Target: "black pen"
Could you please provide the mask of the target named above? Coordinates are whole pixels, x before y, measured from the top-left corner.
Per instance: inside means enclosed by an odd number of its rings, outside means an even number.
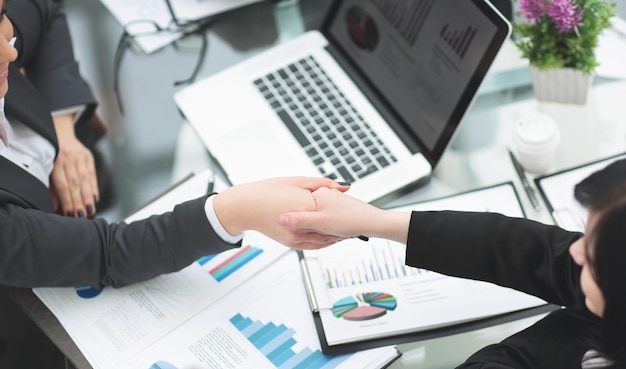
[[[206,193],[209,194],[215,193],[214,192],[215,178],[214,174],[209,181],[207,187]]]
[[[535,190],[530,184],[526,176],[525,172],[523,168],[516,158],[514,154],[508,149],[511,160],[516,171],[522,183],[524,189],[531,203],[535,210],[540,210],[541,206],[536,196]]]

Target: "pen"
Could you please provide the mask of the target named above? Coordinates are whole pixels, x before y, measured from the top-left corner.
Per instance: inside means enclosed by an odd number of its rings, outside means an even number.
[[[535,190],[530,184],[525,174],[525,172],[521,165],[516,158],[513,153],[509,149],[509,154],[514,167],[522,183],[524,189],[531,203],[535,210],[540,210],[541,206],[536,196]]]
[[[215,178],[213,175],[212,177],[209,181],[207,187],[206,193],[208,194],[212,194],[214,191]]]

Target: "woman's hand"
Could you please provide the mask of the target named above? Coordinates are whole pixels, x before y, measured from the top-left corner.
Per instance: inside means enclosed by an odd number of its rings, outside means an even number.
[[[342,239],[361,236],[385,238],[399,242],[406,243],[410,218],[410,213],[383,210],[331,188],[320,188],[312,194],[317,206],[315,211],[288,212],[280,216],[280,221],[283,226],[295,234],[302,234],[313,233],[324,234]]]
[[[62,214],[73,217],[93,217],[96,212],[96,203],[99,198],[95,165],[92,153],[76,137],[74,133],[74,118],[70,115],[53,117],[59,144],[59,151],[51,176],[51,192],[56,208],[60,207]]]
[[[312,231],[294,231],[281,225],[279,221],[280,215],[289,212],[314,212],[318,208],[312,192],[322,188],[330,188],[339,193],[349,189],[349,185],[341,184],[326,178],[289,177],[272,179],[234,186],[216,195],[213,201],[214,210],[221,224],[230,234],[235,235],[239,234],[245,230],[256,230],[282,243],[287,246],[299,249],[319,248],[333,244],[343,238]]]

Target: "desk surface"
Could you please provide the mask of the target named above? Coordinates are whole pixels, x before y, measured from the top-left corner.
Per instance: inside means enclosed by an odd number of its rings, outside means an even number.
[[[116,173],[117,207],[103,216],[113,220],[121,219],[158,194],[179,178],[210,165],[204,148],[190,128],[183,123],[172,98],[176,88],[172,81],[186,78],[192,70],[197,57],[195,53],[168,47],[148,56],[128,51],[120,68],[121,93],[127,110],[123,116],[118,111],[112,90],[113,76],[112,56],[122,29],[98,0],[64,0],[82,72],[91,83],[100,102],[100,114],[109,125],[111,136],[101,144]],[[509,180],[514,180],[529,218],[549,222],[553,221],[545,210],[533,211],[506,153],[513,123],[522,113],[537,110],[551,114],[561,129],[562,139],[553,170],[563,169],[617,153],[626,151],[626,124],[622,123],[626,108],[616,99],[626,95],[626,82],[610,82],[598,84],[594,89],[586,106],[572,106],[536,103],[522,68],[511,74],[505,67],[499,77],[489,81],[464,120],[454,140],[434,172],[432,179],[428,184],[397,199],[388,205],[430,199]],[[274,2],[263,2],[226,14],[218,19],[208,32],[209,50],[199,77],[207,76],[280,42],[291,35],[293,22],[287,22],[285,17],[300,13],[306,29],[316,28],[330,0],[302,0],[295,12],[287,15],[276,12]],[[487,329],[399,346],[404,355],[392,368],[444,368],[455,366],[477,349],[501,339],[533,323],[538,318],[530,318]],[[60,330],[52,332],[67,349],[75,350]],[[35,307],[34,314],[46,312],[26,295],[25,300]],[[79,367],[85,367],[86,361],[74,350],[74,358]]]

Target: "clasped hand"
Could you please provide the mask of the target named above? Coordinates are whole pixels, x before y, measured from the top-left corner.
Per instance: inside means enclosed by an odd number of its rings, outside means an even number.
[[[232,235],[237,235],[246,230],[256,230],[290,247],[302,250],[323,248],[344,239],[361,235],[387,238],[405,243],[410,215],[406,213],[394,212],[380,209],[343,193],[349,190],[350,186],[325,178],[290,177],[272,179],[235,186],[217,195],[213,201],[214,209],[222,226]]]

